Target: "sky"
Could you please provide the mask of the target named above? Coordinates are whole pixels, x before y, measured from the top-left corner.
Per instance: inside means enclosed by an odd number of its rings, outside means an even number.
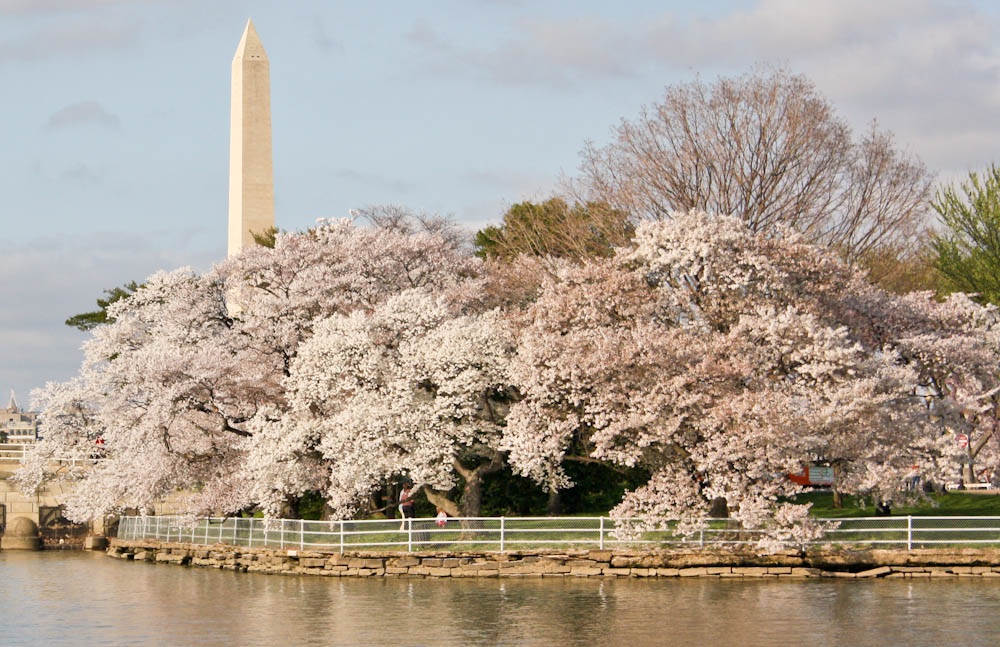
[[[62,324],[68,316],[93,309],[104,290],[184,265],[204,272],[226,255],[231,60],[248,19],[252,19],[270,60],[276,223],[281,230],[304,230],[320,218],[344,218],[355,208],[386,203],[453,218],[471,231],[499,222],[507,207],[523,200],[544,200],[576,172],[585,142],[606,143],[613,127],[661,98],[668,85],[738,75],[760,66],[782,67],[809,77],[857,132],[874,121],[894,133],[897,147],[923,161],[942,183],[952,183],[997,161],[1000,139],[1000,11],[989,0],[747,0],[690,2],[679,0],[389,0],[366,2],[227,0],[0,0],[0,218],[7,241],[0,257],[0,404],[13,388],[22,407],[31,403],[30,391],[50,381],[65,381],[79,371],[85,334]]]

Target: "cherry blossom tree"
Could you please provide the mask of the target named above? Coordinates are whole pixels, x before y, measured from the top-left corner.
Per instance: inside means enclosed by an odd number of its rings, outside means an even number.
[[[98,449],[105,458],[84,472],[70,475],[81,478],[68,504],[69,517],[82,521],[125,507],[148,508],[156,500],[183,487],[197,492],[195,509],[238,509],[249,503],[241,494],[245,489],[238,475],[244,445],[249,434],[243,423],[255,415],[260,401],[273,399],[274,384],[252,364],[246,363],[228,340],[233,332],[233,319],[228,315],[221,284],[209,277],[199,276],[187,269],[153,275],[134,294],[113,304],[108,310],[113,322],[95,328],[91,339],[84,345],[85,360],[79,376],[64,385],[50,384],[36,399],[42,407],[46,434],[34,455],[39,463],[54,455],[88,458]],[[23,470],[25,483],[38,483],[40,471],[38,463]]]
[[[544,286],[540,297],[521,321],[513,378],[525,397],[511,407],[503,445],[517,471],[547,485],[568,485],[561,465],[565,459],[604,460],[623,466],[645,466],[652,475],[645,485],[627,494],[614,513],[621,518],[642,516],[647,524],[679,518],[690,528],[705,517],[712,499],[724,499],[734,518],[749,528],[767,528],[770,537],[804,538],[806,508],[785,502],[799,488],[784,476],[817,459],[839,461],[842,487],[869,492],[895,491],[914,461],[937,470],[945,450],[916,391],[919,372],[888,347],[868,346],[846,325],[844,300],[859,277],[840,262],[792,234],[756,235],[735,218],[690,213],[638,226],[635,248],[611,260],[568,269]]]
[[[852,306],[871,337],[890,338],[898,354],[919,372],[919,389],[940,432],[951,440],[955,469],[946,479],[951,483],[1000,480],[1000,430],[998,426],[1000,395],[1000,314],[994,305],[981,305],[964,293],[953,293],[941,302],[930,292],[908,294],[901,298],[890,298],[873,290],[857,290]]]
[[[69,513],[81,520],[126,507],[148,508],[165,496],[181,489],[193,493],[187,506],[194,512],[233,512],[258,503],[254,496],[258,484],[247,479],[261,475],[261,456],[268,456],[270,473],[282,476],[267,482],[285,496],[300,490],[313,466],[308,452],[292,465],[270,446],[265,430],[279,423],[288,406],[284,383],[301,344],[312,335],[314,322],[330,315],[372,308],[397,292],[419,286],[440,290],[478,272],[479,263],[454,238],[432,228],[404,228],[399,218],[387,227],[359,227],[348,221],[323,222],[306,233],[276,235],[274,248],[254,247],[201,275],[186,269],[155,274],[133,294],[110,305],[108,322],[94,329],[80,374],[69,383],[48,385],[38,396],[47,433],[33,464],[22,470],[22,481],[29,489],[41,483],[46,458],[72,452],[88,458],[98,437],[107,458],[89,470],[69,475],[80,479]]]
[[[510,339],[496,312],[463,316],[425,289],[412,289],[392,297],[373,310],[333,316],[318,324],[312,338],[303,344],[288,381],[291,412],[274,431],[291,453],[313,446],[321,453],[326,497],[337,516],[350,516],[365,497],[385,479],[408,477],[424,488],[429,498],[454,516],[478,516],[484,476],[503,467],[499,444],[509,385],[506,368],[512,351]],[[462,497],[457,502],[447,494],[461,480]]]

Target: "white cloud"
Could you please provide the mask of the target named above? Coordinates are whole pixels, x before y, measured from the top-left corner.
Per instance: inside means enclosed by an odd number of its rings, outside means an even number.
[[[139,26],[138,22],[127,20],[114,20],[89,18],[84,20],[56,21],[19,38],[0,41],[0,64],[15,62],[38,61],[67,56],[79,57],[106,51],[114,51],[135,47],[138,42]]]
[[[137,5],[154,3],[156,0],[0,0],[0,15],[11,14],[27,15],[32,14],[46,14],[83,11],[89,11],[95,9],[100,9],[117,5]]]
[[[108,289],[134,281],[142,281],[157,270],[190,265],[201,270],[207,269],[212,260],[205,255],[181,254],[171,250],[181,249],[172,236],[164,232],[141,236],[97,232],[85,237],[53,236],[10,245],[0,257],[0,301],[5,305],[0,311],[0,343],[4,350],[0,370],[0,391],[14,388],[25,403],[30,389],[41,387],[48,381],[63,381],[76,373],[82,360],[80,346],[86,335],[63,324],[64,320],[75,314],[96,309],[96,300]]]
[[[69,127],[95,125],[114,130],[120,129],[120,117],[106,110],[102,104],[96,101],[89,100],[75,103],[64,107],[51,114],[47,120],[45,126],[47,130],[56,130]]]
[[[947,174],[992,156],[1000,136],[995,116],[1000,110],[1000,26],[994,15],[967,1],[915,0],[761,0],[723,14],[710,7],[690,16],[665,11],[627,20],[606,15],[570,15],[563,20],[519,11],[511,21],[508,40],[479,46],[450,40],[425,24],[415,26],[409,37],[432,73],[479,77],[503,84],[536,84],[580,90],[599,83],[643,74],[650,78],[663,77],[665,86],[681,70],[699,70],[708,81],[717,74],[742,74],[758,63],[778,65],[807,75],[851,123],[860,129],[873,119],[896,134],[899,145],[918,154],[933,169]],[[625,118],[639,111],[639,105],[622,107]]]

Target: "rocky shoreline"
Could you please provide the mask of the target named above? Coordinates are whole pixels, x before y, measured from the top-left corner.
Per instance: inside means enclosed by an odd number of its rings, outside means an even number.
[[[832,578],[844,579],[897,578],[1000,577],[1000,549],[928,549],[908,551],[886,550],[830,550],[764,555],[743,552],[659,550],[639,551],[607,550],[538,550],[500,553],[484,552],[454,553],[425,552],[413,553],[366,552],[332,553],[287,549],[235,547],[221,544],[209,545],[141,540],[131,541],[112,539],[107,553],[111,557],[136,562],[203,567],[244,572],[335,577],[459,577],[549,577],[670,578],[703,577],[726,578]]]

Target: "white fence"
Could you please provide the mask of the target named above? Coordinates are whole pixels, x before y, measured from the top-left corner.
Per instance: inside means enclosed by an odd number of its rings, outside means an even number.
[[[23,462],[27,448],[30,446],[24,444],[0,443],[0,462]]]
[[[148,539],[209,545],[213,544],[323,551],[380,550],[413,552],[423,550],[478,551],[505,551],[538,548],[598,548],[651,546],[722,547],[753,546],[760,540],[760,531],[739,530],[726,520],[707,520],[705,528],[693,535],[681,536],[669,530],[647,532],[637,537],[619,538],[619,529],[609,517],[571,517],[451,518],[441,527],[432,519],[334,521],[246,518],[203,518],[192,522],[170,516],[127,516],[120,519],[118,538],[130,540]],[[810,544],[877,547],[916,548],[938,546],[1000,546],[1000,517],[873,517],[821,520],[830,525],[825,535]]]
[[[34,443],[0,443],[0,463],[23,463],[26,458],[35,447]],[[103,459],[97,456],[95,451],[95,455],[88,457],[57,456],[50,459],[50,463],[73,466],[82,465],[93,465]]]

